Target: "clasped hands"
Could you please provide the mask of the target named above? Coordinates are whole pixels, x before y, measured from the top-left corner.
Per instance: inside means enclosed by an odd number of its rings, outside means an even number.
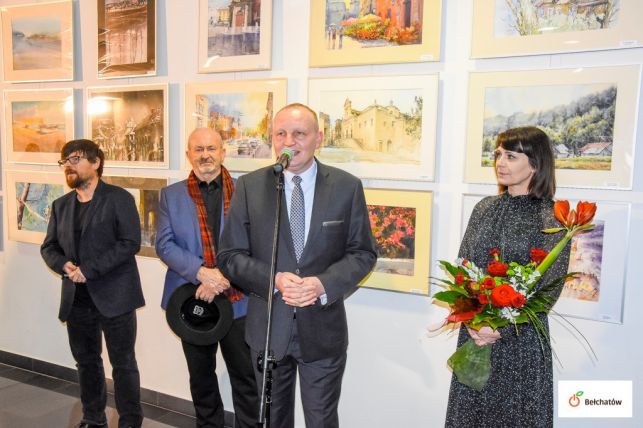
[[[318,277],[306,277],[302,278],[295,274],[290,272],[278,272],[275,277],[275,286],[282,295],[284,302],[288,305],[296,307],[303,307],[313,305],[319,297],[325,293],[324,287]]]
[[[474,341],[476,345],[481,346],[494,343],[502,337],[499,331],[495,330],[488,326],[484,326],[478,330],[467,327],[468,332],[471,337]]]
[[[207,268],[202,266],[197,273],[197,280],[201,282],[195,293],[195,298],[211,303],[217,295],[221,294],[230,287],[230,283],[227,278],[225,278],[218,268]]]
[[[83,274],[80,268],[70,261],[67,261],[63,267],[63,271],[68,278],[75,283],[86,283],[86,278]]]

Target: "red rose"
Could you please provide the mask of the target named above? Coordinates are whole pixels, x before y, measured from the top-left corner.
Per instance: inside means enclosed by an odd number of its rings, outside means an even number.
[[[494,258],[495,258],[496,255],[500,257],[501,251],[499,248],[491,248],[488,253],[489,257]]]
[[[510,306],[516,293],[512,287],[507,284],[502,284],[492,290],[491,295],[491,301],[493,305],[499,307],[503,307]]]
[[[548,252],[540,248],[532,247],[530,251],[530,257],[531,261],[538,265],[547,257],[548,253]]]
[[[456,283],[456,284],[461,285],[464,281],[465,277],[463,273],[459,272],[455,275],[454,279]]]
[[[488,274],[494,276],[499,276],[503,277],[507,275],[508,265],[498,261],[494,261],[489,264],[487,270]]]
[[[483,293],[478,296],[478,301],[483,305],[485,305],[489,303],[489,299],[487,294]]]
[[[491,290],[494,289],[496,285],[494,279],[490,277],[488,277],[483,280],[483,285],[487,290]]]
[[[515,308],[521,308],[525,303],[525,297],[521,294],[517,292],[516,292],[512,299],[511,305]]]

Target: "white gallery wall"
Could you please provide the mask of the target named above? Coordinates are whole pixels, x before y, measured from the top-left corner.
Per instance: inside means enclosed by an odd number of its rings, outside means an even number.
[[[187,175],[181,168],[183,153],[184,82],[280,78],[288,78],[288,102],[306,102],[308,78],[439,73],[439,92],[435,182],[364,180],[365,187],[433,191],[430,274],[439,275],[437,260],[455,258],[461,236],[462,200],[464,194],[493,194],[496,186],[464,184],[468,72],[479,71],[541,70],[549,69],[643,64],[643,48],[568,54],[477,60],[469,60],[473,0],[444,0],[442,16],[442,58],[440,62],[309,69],[309,2],[304,0],[273,0],[272,70],[252,72],[197,74],[198,1],[194,0],[161,0],[157,2],[158,75],[154,77],[106,80],[96,78],[96,2],[92,0],[74,0],[75,28],[75,81],[69,82],[10,84],[1,82],[1,89],[75,88],[77,138],[86,137],[84,91],[86,87],[150,83],[169,83],[170,170],[109,169],[108,174],[144,175],[182,179]],[[445,363],[456,346],[456,334],[427,338],[426,326],[441,322],[447,312],[432,304],[430,297],[367,289],[360,289],[347,302],[350,336],[349,354],[340,405],[340,419],[343,427],[431,427],[444,425],[451,374]],[[622,324],[569,318],[594,347],[599,359],[594,364],[578,341],[560,323],[552,322],[552,339],[562,364],[555,367],[555,380],[632,380],[634,385],[634,417],[630,419],[555,419],[556,427],[643,426],[643,356],[641,304],[643,300],[638,256],[643,251],[643,148],[634,151],[634,175],[632,191],[560,188],[557,198],[623,202],[632,207],[624,245],[626,249]],[[38,245],[7,240],[7,200],[3,204],[4,251],[0,253],[0,350],[73,368],[64,325],[58,322],[59,282],[41,260]],[[138,311],[138,333],[137,352],[143,387],[189,400],[188,374],[179,342],[166,325],[164,312],[159,308],[165,268],[157,259],[138,258],[147,306]],[[2,152],[3,195],[6,199],[6,169],[60,172],[57,167],[9,164]],[[219,372],[226,409],[232,408],[227,374],[219,358]],[[636,143],[643,143],[643,126],[636,126]],[[636,116],[639,125],[643,125],[639,92]],[[304,426],[302,410],[298,404],[296,426]],[[21,4],[25,1],[0,0],[0,6]],[[602,278],[607,287],[613,278]]]

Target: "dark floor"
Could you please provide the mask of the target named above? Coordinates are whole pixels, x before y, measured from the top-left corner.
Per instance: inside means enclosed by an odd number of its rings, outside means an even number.
[[[59,428],[74,427],[81,419],[82,415],[77,384],[17,368],[0,363],[0,428],[40,428],[44,427]],[[145,419],[142,426],[146,428],[164,428],[168,427],[193,428],[195,424],[195,418],[158,407],[143,404]],[[109,394],[107,415],[110,428],[118,426],[118,416],[114,407],[113,395]]]

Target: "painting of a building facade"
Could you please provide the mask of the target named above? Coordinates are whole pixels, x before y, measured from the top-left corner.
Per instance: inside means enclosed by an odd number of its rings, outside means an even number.
[[[260,48],[261,0],[208,0],[208,57],[248,55],[258,54]]]
[[[342,92],[323,97],[327,101],[320,112],[320,127],[325,133],[323,145],[318,157],[335,162],[351,162],[355,161],[372,162],[385,162],[386,160],[412,164],[419,164],[422,112],[422,97],[412,95],[407,91],[380,91],[371,94]],[[381,104],[375,99],[370,102],[366,101],[370,95],[382,99],[389,95],[389,103]],[[341,116],[336,114],[336,106],[330,104],[340,100],[344,98]]]

